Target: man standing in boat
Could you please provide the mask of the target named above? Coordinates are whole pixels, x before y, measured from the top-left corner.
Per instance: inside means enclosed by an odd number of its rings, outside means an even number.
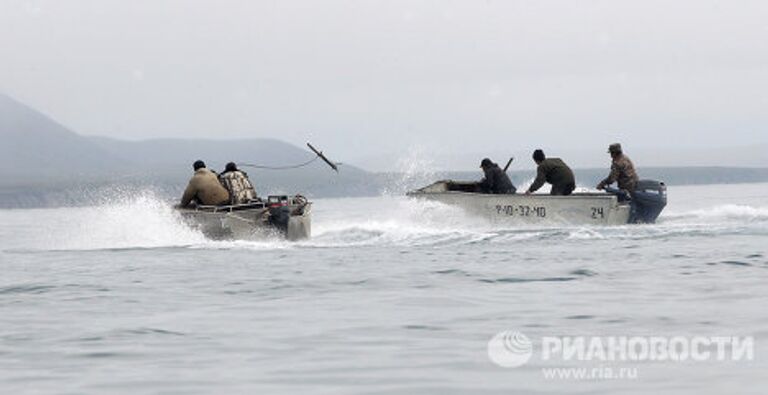
[[[542,187],[546,181],[552,185],[550,194],[555,195],[566,196],[571,194],[575,188],[575,179],[574,174],[570,168],[559,158],[547,158],[541,149],[536,149],[533,154],[533,159],[538,166],[537,171],[537,177],[525,194],[528,195],[536,191]]]
[[[516,193],[516,189],[507,175],[498,165],[487,158],[484,158],[481,163],[481,167],[484,173],[485,177],[479,182],[478,186],[481,193],[492,194],[512,194]]]
[[[623,153],[622,146],[618,143],[610,145],[608,151],[612,158],[612,163],[610,173],[607,178],[603,180],[597,185],[597,189],[602,190],[612,183],[617,182],[619,190],[624,191],[625,197],[631,197],[634,193],[639,179],[632,161]]]
[[[194,200],[197,204],[208,205],[222,205],[228,203],[230,197],[228,192],[220,183],[216,174],[212,171],[206,168],[205,164],[201,159],[193,163],[195,173],[190,180],[181,200],[180,207],[188,207]]]
[[[225,170],[219,177],[220,182],[228,191],[230,195],[230,204],[242,204],[247,203],[257,198],[256,192],[246,173],[238,169],[235,163],[231,162],[226,164]]]

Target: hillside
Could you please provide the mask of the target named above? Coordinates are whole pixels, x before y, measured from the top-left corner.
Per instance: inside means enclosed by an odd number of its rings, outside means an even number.
[[[261,192],[290,193],[303,193],[311,195],[333,196],[369,194],[370,192],[364,184],[368,176],[366,172],[352,166],[341,166],[339,174],[334,172],[322,161],[316,161],[305,167],[295,169],[273,170],[249,168],[247,164],[275,167],[289,166],[304,163],[316,156],[308,150],[274,139],[217,140],[159,139],[140,141],[125,141],[100,137],[93,137],[89,139],[103,149],[116,156],[127,157],[129,162],[140,161],[132,167],[131,171],[123,173],[120,177],[125,181],[138,182],[147,181],[153,184],[184,186],[192,171],[191,166],[194,160],[201,159],[212,169],[222,171],[226,163],[232,161],[238,163],[243,170],[248,172]]]
[[[88,139],[74,133],[52,119],[5,95],[0,94],[0,138],[3,142],[0,146],[0,176],[3,184],[18,184],[27,185],[53,182],[61,177],[74,178],[93,176],[101,172],[100,168],[106,164],[113,168],[124,168],[112,153],[106,151]]]
[[[303,163],[315,157],[308,150],[274,139],[213,140],[163,139],[140,141],[126,141],[110,138],[81,136],[41,113],[4,95],[0,95],[0,137],[4,143],[0,147],[0,207],[33,206],[86,203],[93,200],[98,191],[114,186],[149,187],[163,191],[168,197],[180,194],[192,172],[191,165],[194,160],[203,159],[212,168],[220,171],[228,161],[278,167]],[[338,174],[318,160],[303,168],[287,170],[266,170],[243,167],[251,176],[260,194],[279,193],[301,193],[311,196],[339,196],[370,195],[377,191],[367,180],[371,177],[364,171],[351,166],[341,166]]]
[[[314,155],[304,148],[273,139],[209,140],[177,139],[157,139],[141,141],[127,141],[110,138],[79,135],[52,119],[0,93],[0,207],[33,207],[92,204],[117,191],[131,191],[150,189],[171,200],[177,199],[192,173],[191,162],[201,158],[213,169],[221,171],[227,162],[234,161],[249,173],[260,195],[301,193],[313,197],[369,196],[382,193],[401,194],[411,189],[445,178],[475,180],[480,178],[480,172],[442,172],[419,174],[388,173],[372,174],[351,166],[341,166],[338,175],[319,160],[299,169],[281,170],[254,169],[243,165],[248,163],[276,167],[299,164],[312,159]],[[641,177],[664,180],[669,185],[768,182],[768,168],[694,167],[640,167]],[[579,186],[594,186],[607,172],[607,168],[581,169],[575,168]],[[535,175],[535,170],[510,170],[511,179],[520,187],[530,184]]]

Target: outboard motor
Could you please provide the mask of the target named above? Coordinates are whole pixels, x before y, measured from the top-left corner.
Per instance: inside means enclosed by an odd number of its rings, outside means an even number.
[[[654,180],[639,180],[633,198],[633,212],[629,223],[654,223],[667,204],[667,190],[666,186],[663,182]]]
[[[291,209],[289,206],[287,196],[268,196],[269,218],[269,223],[281,232],[287,232],[289,222],[291,215]]]

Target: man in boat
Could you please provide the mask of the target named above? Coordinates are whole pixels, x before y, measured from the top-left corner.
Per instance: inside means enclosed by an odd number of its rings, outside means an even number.
[[[525,194],[528,195],[536,191],[542,187],[545,182],[552,184],[550,195],[555,195],[566,196],[571,194],[575,188],[575,179],[574,174],[570,168],[559,158],[547,158],[541,149],[536,149],[533,154],[533,159],[537,165],[537,177]]]
[[[602,190],[612,183],[616,182],[620,191],[622,191],[624,198],[631,197],[634,193],[639,179],[632,161],[624,154],[620,143],[610,144],[608,152],[612,158],[611,170],[609,175],[597,185],[597,189]]]
[[[257,199],[256,191],[248,177],[247,173],[238,169],[235,163],[231,162],[226,164],[225,171],[218,176],[221,183],[227,190],[230,196],[230,204],[243,204],[251,201]]]
[[[212,171],[206,168],[205,164],[201,159],[193,163],[194,174],[190,180],[181,200],[181,207],[187,207],[193,202],[204,205],[223,205],[228,203],[230,197],[228,191],[221,185],[216,174]]]
[[[515,187],[508,176],[498,165],[487,158],[484,158],[481,163],[481,167],[484,173],[485,177],[479,182],[478,186],[481,193],[492,194],[513,194],[517,191]]]

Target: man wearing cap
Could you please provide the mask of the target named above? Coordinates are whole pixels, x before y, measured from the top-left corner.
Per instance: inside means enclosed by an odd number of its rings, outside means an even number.
[[[629,192],[630,196],[635,190],[639,179],[632,162],[623,152],[621,145],[617,143],[609,145],[609,152],[612,158],[612,163],[610,173],[607,178],[603,180],[597,185],[597,189],[601,190],[612,183],[617,182],[619,189]]]
[[[498,165],[487,158],[482,160],[481,165],[485,176],[478,184],[480,192],[490,194],[513,194],[517,191],[508,176]]]
[[[547,158],[541,149],[536,149],[533,154],[533,159],[538,166],[536,179],[526,192],[526,196],[542,188],[545,182],[552,184],[550,195],[555,195],[566,196],[571,194],[575,188],[575,178],[571,169],[559,158]]]
[[[221,185],[216,174],[212,171],[206,168],[205,164],[201,159],[193,163],[194,174],[190,180],[181,200],[181,207],[187,207],[194,201],[199,204],[208,205],[222,205],[228,203],[230,197],[228,191]]]

